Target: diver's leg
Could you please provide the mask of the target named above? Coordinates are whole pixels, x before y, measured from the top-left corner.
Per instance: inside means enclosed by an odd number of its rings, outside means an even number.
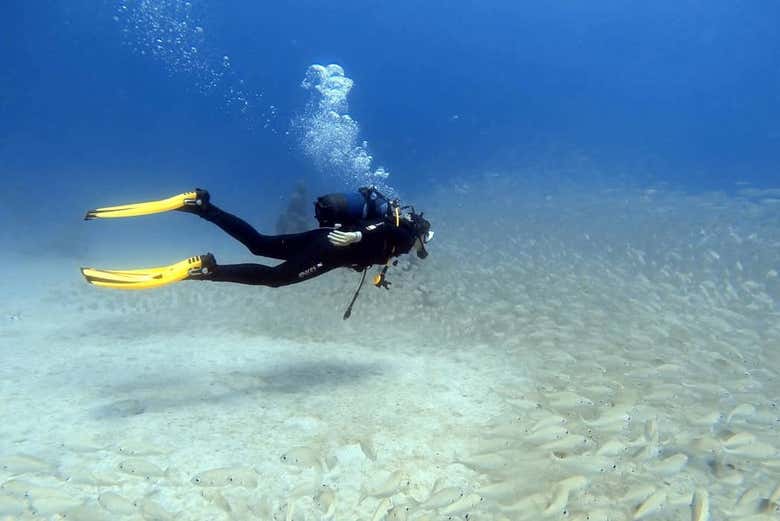
[[[274,267],[257,264],[247,264],[219,265],[212,254],[205,255],[202,269],[190,274],[188,280],[206,280],[278,287],[304,281],[325,273],[335,268],[350,265],[348,253],[342,248],[337,248],[331,245],[325,236],[310,242],[298,255]]]
[[[194,203],[182,206],[179,211],[195,214],[215,224],[235,239],[242,243],[255,255],[284,260],[299,255],[314,242],[322,242],[315,239],[324,238],[328,231],[319,229],[297,234],[271,236],[261,234],[245,221],[215,206],[210,200],[209,191],[198,188],[195,191],[196,197]]]
[[[313,261],[309,264],[292,261],[288,261],[274,267],[257,264],[245,264],[217,265],[209,276],[203,278],[207,280],[274,287],[280,287],[304,281],[325,273],[337,267],[333,265],[327,265],[323,262]]]
[[[201,270],[202,276],[190,277],[208,280],[275,287],[288,285],[308,280],[338,267],[350,265],[346,253],[330,245],[326,237],[321,240],[315,240],[308,244],[306,248],[294,257],[274,267],[257,264],[246,264],[220,265],[211,257],[205,270]]]
[[[276,235],[262,235],[248,223],[236,216],[222,210],[210,203],[207,208],[198,214],[203,218],[215,224],[231,236],[243,244],[255,255],[283,260],[287,260],[300,254],[314,243],[320,242],[327,234],[328,230],[318,229],[296,234]]]

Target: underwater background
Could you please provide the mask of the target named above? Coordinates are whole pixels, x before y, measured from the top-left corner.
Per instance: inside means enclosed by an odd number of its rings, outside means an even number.
[[[776,519],[780,508],[780,68],[780,3],[769,1],[375,1],[43,0],[0,4],[0,238],[4,246],[0,312],[0,519],[237,519],[502,520]],[[323,193],[350,191],[370,183],[425,212],[437,234],[424,261],[407,255],[389,273],[391,291],[365,287],[348,322],[341,317],[361,277],[346,269],[281,289],[188,282],[142,293],[91,288],[80,275],[82,265],[124,269],[164,265],[209,251],[222,263],[263,262],[209,223],[178,213],[84,223],[89,208],[158,199],[202,186],[215,203],[268,233],[315,228],[312,202]]]

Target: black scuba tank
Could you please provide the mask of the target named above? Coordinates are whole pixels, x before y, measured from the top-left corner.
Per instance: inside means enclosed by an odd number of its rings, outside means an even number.
[[[315,203],[315,215],[320,227],[330,227],[358,225],[362,221],[388,218],[391,214],[394,202],[390,200],[373,187],[364,187],[355,192],[329,194],[318,197]]]

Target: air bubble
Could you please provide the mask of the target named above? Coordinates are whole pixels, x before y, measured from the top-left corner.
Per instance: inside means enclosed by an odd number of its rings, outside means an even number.
[[[236,76],[230,57],[209,47],[204,37],[204,25],[201,20],[195,19],[192,8],[192,2],[180,0],[141,0],[130,3],[125,0],[117,0],[117,13],[122,14],[114,19],[121,22],[120,29],[124,42],[142,56],[152,56],[172,75],[183,75],[191,79],[194,87],[205,95],[218,95],[223,106],[248,120],[254,119],[257,123],[268,114],[251,113],[254,106],[246,100],[257,100],[262,94],[258,92],[247,92],[244,82]]]
[[[388,172],[380,167],[373,171],[373,158],[368,152],[368,145],[366,141],[359,141],[359,125],[348,113],[347,97],[353,85],[353,81],[344,75],[344,69],[335,63],[327,66],[317,65],[310,66],[301,84],[303,88],[312,92],[306,113],[295,122],[298,131],[300,144],[304,151],[320,170],[335,173],[343,178],[351,185],[358,186],[372,184],[391,198],[395,193],[392,187],[380,181],[387,177]],[[269,110],[274,113],[276,108],[272,105]]]

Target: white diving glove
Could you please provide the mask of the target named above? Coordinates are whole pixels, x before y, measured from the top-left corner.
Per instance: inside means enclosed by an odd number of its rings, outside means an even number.
[[[359,242],[362,238],[362,234],[360,231],[350,232],[344,232],[337,230],[332,230],[328,235],[328,239],[332,245],[341,247],[350,245],[351,244]]]

